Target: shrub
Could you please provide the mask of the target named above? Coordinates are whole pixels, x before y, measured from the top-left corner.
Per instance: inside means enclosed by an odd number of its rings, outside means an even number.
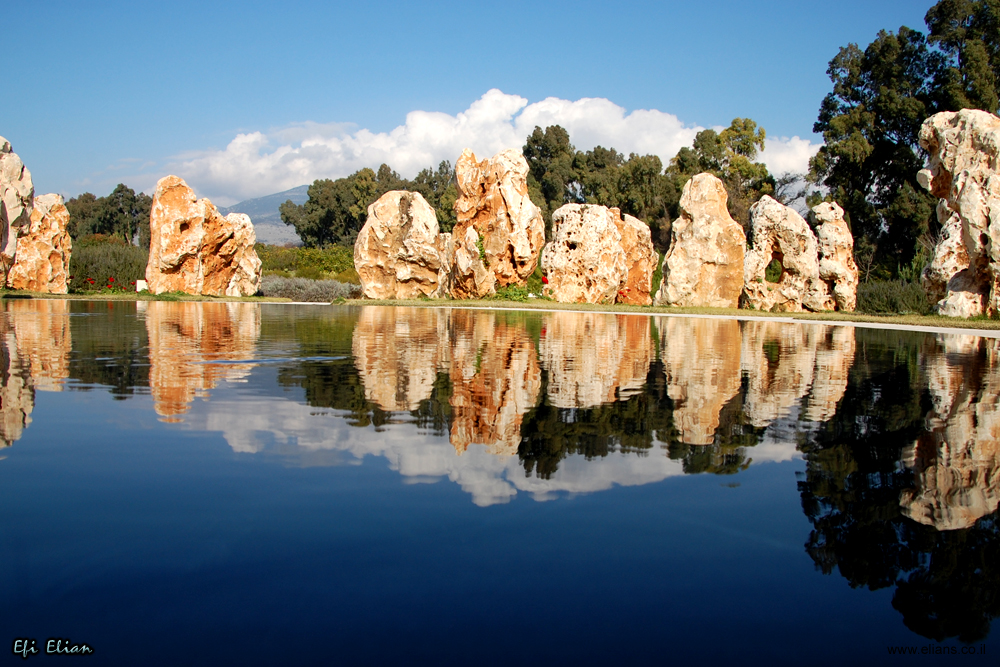
[[[493,300],[503,300],[521,302],[526,302],[528,299],[528,288],[516,285],[509,285],[496,290],[495,294],[489,298]]]
[[[864,282],[858,286],[856,311],[863,313],[877,314],[894,313],[898,314],[911,313],[925,315],[930,313],[932,309],[925,292],[919,283],[898,280]]]
[[[109,289],[113,291],[135,291],[135,281],[144,279],[149,250],[117,242],[95,239],[96,234],[74,243],[69,270],[72,277],[69,286],[71,292],[99,291]]]
[[[279,272],[286,275],[316,279],[337,276],[354,271],[353,247],[335,246],[323,249],[295,247],[281,247],[258,243],[255,248],[262,263],[262,272]]]
[[[294,301],[307,302],[324,302],[328,303],[343,298],[353,298],[360,295],[360,289],[355,285],[343,283],[332,280],[314,280],[303,278],[288,278],[272,275],[263,276],[260,292],[262,296],[288,298]]]

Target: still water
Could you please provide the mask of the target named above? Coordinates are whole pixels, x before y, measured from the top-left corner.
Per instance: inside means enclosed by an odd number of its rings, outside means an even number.
[[[882,664],[891,650],[915,650],[906,663],[996,664],[1000,645],[990,627],[1000,612],[1000,339],[783,322],[577,313],[207,303],[5,300],[0,315],[0,564],[0,625],[9,651],[15,639],[35,640],[41,663],[49,637],[93,648],[87,664],[689,664],[737,660],[744,664]]]

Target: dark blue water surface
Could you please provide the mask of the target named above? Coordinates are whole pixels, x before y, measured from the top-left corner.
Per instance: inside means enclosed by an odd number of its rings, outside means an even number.
[[[94,648],[87,657],[30,656],[32,662],[106,664],[711,664],[996,663],[1000,645],[990,627],[1000,612],[1000,341],[991,338],[779,322],[592,314],[170,302],[126,303],[7,300],[0,325],[3,378],[0,467],[0,617],[9,661],[14,640],[61,638]],[[897,646],[917,654],[892,658]]]

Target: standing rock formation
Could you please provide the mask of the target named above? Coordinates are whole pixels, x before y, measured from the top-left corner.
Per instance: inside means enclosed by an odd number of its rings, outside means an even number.
[[[459,196],[455,204],[457,222],[452,233],[456,252],[452,273],[452,295],[456,298],[479,298],[494,293],[496,287],[526,284],[527,279],[535,269],[544,241],[544,224],[539,209],[529,199],[526,180],[529,169],[526,161],[519,151],[508,149],[480,163],[470,149],[465,149],[456,164],[456,182]],[[484,276],[491,273],[492,280]],[[471,228],[477,234],[469,234]]]
[[[552,213],[552,240],[545,246],[542,260],[548,283],[544,289],[544,294],[560,302],[579,303],[614,303],[628,276],[625,253],[622,246],[622,236],[609,209],[603,206],[580,204],[566,204]]]
[[[5,278],[15,261],[18,231],[29,227],[34,195],[34,190],[29,170],[23,164],[18,155],[12,152],[10,143],[0,136],[0,266]]]
[[[622,216],[617,208],[611,208],[610,211],[621,234],[621,241],[626,260],[628,272],[624,287],[620,291],[616,302],[637,305],[652,305],[651,291],[653,274],[656,268],[657,256],[651,238],[651,232],[649,226],[633,216],[627,215]]]
[[[722,182],[712,174],[697,174],[685,184],[680,202],[681,216],[672,223],[670,247],[663,261],[663,280],[656,297],[657,305],[719,307],[736,308],[743,290],[744,276],[744,259],[746,239],[742,228],[730,216],[727,209],[728,196]]]
[[[794,210],[765,195],[750,208],[750,231],[753,247],[746,253],[744,264],[744,288],[743,305],[758,310],[774,312],[800,312],[804,309],[812,311],[833,310],[834,304],[827,292],[825,283],[821,282],[816,237],[804,219]],[[767,268],[776,259],[781,265],[781,273],[776,283],[767,282],[765,275]]]
[[[234,213],[222,218],[215,206],[207,199],[197,199],[194,193],[180,177],[167,175],[158,182],[152,203],[150,222],[150,252],[145,274],[149,291],[154,294],[172,291],[215,296],[251,296],[259,290],[261,278],[261,263],[254,248],[256,238],[250,218],[244,214]]]
[[[624,303],[647,305],[652,303],[650,293],[656,258],[648,226],[632,216],[621,216],[619,209],[587,204],[567,204],[554,211],[552,240],[545,245],[542,260],[548,283],[543,293],[557,301],[573,303]]]
[[[450,246],[451,240],[447,234],[440,234],[435,211],[420,194],[401,191],[389,191],[368,207],[368,218],[358,237],[354,247],[354,260],[365,297],[375,299],[411,299],[423,296],[438,298],[446,295],[453,251]]]
[[[851,311],[855,310],[859,277],[859,270],[853,256],[853,237],[845,220],[843,209],[835,203],[825,202],[811,209],[816,227],[818,242],[819,276],[826,284],[837,311]]]
[[[15,263],[8,273],[7,286],[13,289],[59,294],[68,294],[69,263],[72,250],[72,240],[67,230],[70,218],[62,197],[57,194],[47,194],[35,198],[28,228],[19,233]]]
[[[958,112],[940,112],[924,121],[919,136],[920,145],[930,153],[928,168],[918,172],[918,182],[940,200],[936,213],[943,229],[930,263],[923,271],[921,281],[930,298],[935,301],[938,314],[956,317],[970,317],[985,313],[991,315],[1000,312],[1000,292],[997,288],[1000,277],[1000,118],[984,111],[964,109]]]

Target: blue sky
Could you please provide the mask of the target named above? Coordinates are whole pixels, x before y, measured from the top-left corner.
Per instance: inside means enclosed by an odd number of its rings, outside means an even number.
[[[821,139],[811,133],[819,105],[831,86],[825,69],[839,48],[853,41],[865,47],[881,29],[924,28],[923,17],[933,0],[747,3],[712,0],[693,2],[320,3],[106,2],[100,4],[35,1],[4,7],[5,33],[22,37],[6,43],[5,104],[0,109],[0,130],[32,172],[37,192],[108,194],[119,181],[148,192],[159,177],[174,172],[221,205],[310,182],[315,177],[340,177],[371,161],[385,161],[408,177],[423,163],[456,158],[464,144],[486,153],[524,140],[518,134],[535,121],[566,124],[577,147],[587,149],[596,143],[669,157],[700,128],[726,125],[735,117],[753,117],[773,138],[800,139],[768,146],[771,171],[802,164]]]

